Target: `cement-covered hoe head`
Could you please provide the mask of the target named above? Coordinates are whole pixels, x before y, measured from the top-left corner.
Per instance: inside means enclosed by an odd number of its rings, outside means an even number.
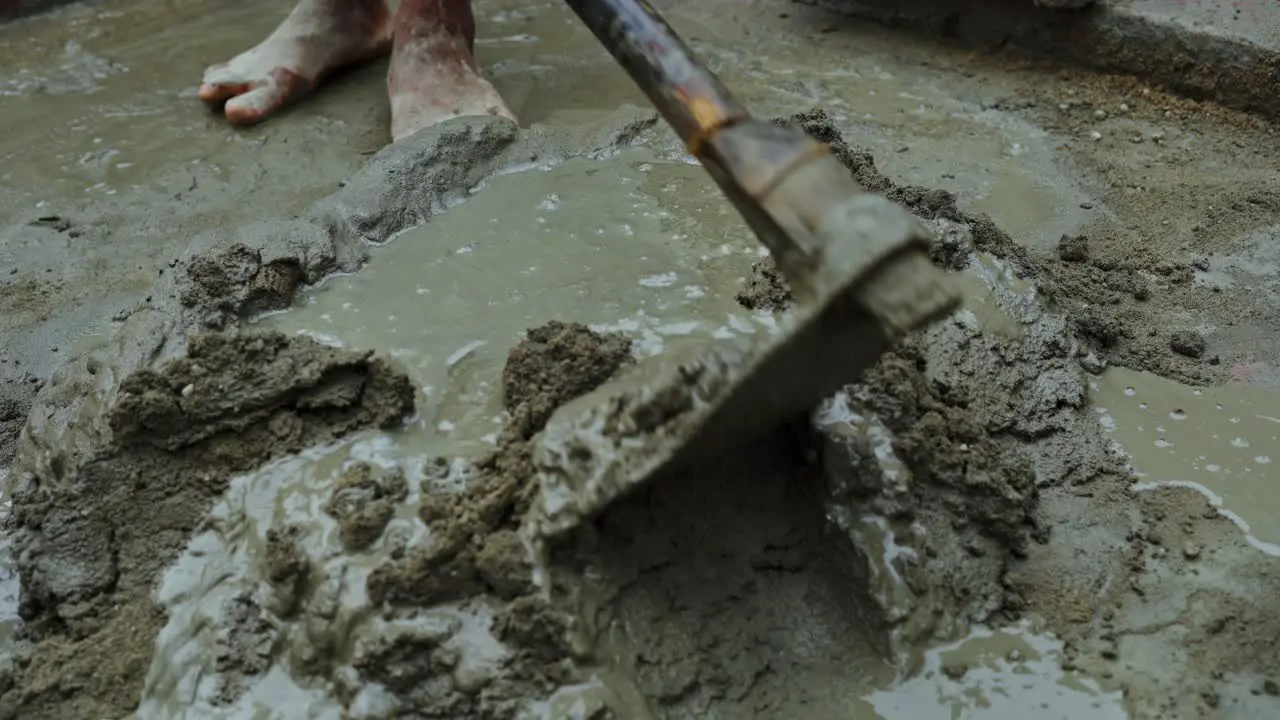
[[[698,467],[811,409],[824,397],[854,381],[902,336],[952,312],[960,300],[948,277],[923,254],[924,230],[904,210],[875,195],[852,196],[830,219],[826,231],[844,239],[827,243],[832,260],[825,282],[814,285],[824,291],[781,320],[782,332],[769,338],[717,341],[684,356],[660,356],[643,361],[615,380],[557,410],[533,448],[541,493],[527,521],[533,537],[545,539],[568,532],[619,498],[655,478],[686,471],[695,482]]]

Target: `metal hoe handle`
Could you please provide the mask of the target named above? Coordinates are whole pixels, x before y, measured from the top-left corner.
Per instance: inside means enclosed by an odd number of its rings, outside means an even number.
[[[569,6],[633,79],[695,156],[699,156],[702,143],[722,128],[750,116],[718,79],[695,60],[692,51],[646,0],[565,0]]]

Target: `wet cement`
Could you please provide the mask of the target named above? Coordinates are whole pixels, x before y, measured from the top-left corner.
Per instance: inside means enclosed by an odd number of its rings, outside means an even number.
[[[185,357],[154,371],[141,369],[124,379],[109,417],[113,440],[73,470],[53,476],[18,475],[14,480],[16,551],[24,563],[20,610],[25,641],[43,643],[41,651],[21,669],[21,689],[5,694],[4,714],[39,716],[53,711],[83,716],[116,716],[129,712],[137,701],[133,686],[152,657],[152,636],[162,620],[147,596],[154,576],[174,559],[232,475],[270,459],[368,427],[390,427],[412,411],[412,391],[405,378],[371,356],[331,350],[307,341],[245,334],[232,338],[216,335],[195,336]]]
[[[16,675],[23,717],[70,717],[94,702],[119,709],[141,685],[144,716],[169,717],[185,701],[207,718],[310,707],[368,717],[412,707],[425,717],[597,716],[734,717],[910,713],[921,704],[960,713],[954,692],[991,693],[983,631],[943,661],[927,647],[1031,612],[1055,636],[1059,668],[1031,665],[1038,682],[1018,684],[1013,703],[1081,703],[1102,715],[1122,690],[1133,717],[1267,717],[1274,700],[1273,622],[1257,599],[1275,595],[1278,571],[1202,495],[1172,489],[1137,492],[1089,406],[1087,371],[1120,354],[1078,343],[1072,330],[1093,327],[1076,316],[1095,286],[1054,283],[1061,269],[1022,247],[1078,267],[1080,254],[1057,252],[1086,193],[1065,179],[1036,129],[1005,113],[992,118],[917,79],[850,63],[836,38],[825,56],[811,50],[815,39],[776,33],[777,63],[741,63],[728,39],[743,28],[695,14],[685,20],[706,43],[708,57],[762,106],[826,97],[843,127],[877,149],[882,162],[950,172],[979,168],[962,182],[1019,242],[937,192],[889,184],[864,153],[848,155],[862,182],[913,207],[938,233],[934,259],[973,277],[971,308],[886,359],[865,384],[849,388],[818,412],[819,434],[781,437],[680,481],[653,486],[557,554],[549,576],[530,569],[516,519],[530,499],[527,435],[557,399],[531,411],[498,370],[522,331],[553,319],[580,319],[630,337],[596,338],[572,324],[533,331],[517,358],[548,350],[575,369],[618,360],[623,343],[640,356],[701,332],[759,333],[768,320],[727,304],[755,256],[750,252],[687,254],[680,224],[692,223],[694,243],[735,232],[674,156],[643,112],[608,116],[583,93],[585,127],[514,134],[502,122],[455,123],[382,153],[340,193],[306,209],[294,222],[268,222],[198,238],[154,292],[155,308],[130,318],[111,346],[64,370],[43,394],[20,458],[20,478],[77,478],[110,439],[109,408],[124,407],[118,380],[184,353],[187,336],[199,328],[234,328],[244,316],[287,305],[297,285],[361,267],[368,241],[396,240],[354,276],[329,280],[302,314],[345,292],[380,310],[372,316],[349,312],[336,332],[316,311],[304,328],[332,343],[348,328],[370,346],[397,347],[423,410],[402,433],[377,433],[287,457],[231,480],[227,494],[185,495],[212,512],[158,586],[159,617],[145,601],[98,614],[106,629],[82,638],[55,623],[36,647],[37,669],[117,645],[116,637],[158,637],[150,669],[134,655],[106,689],[71,671],[52,689],[26,669]],[[406,248],[464,249],[447,224],[517,169],[499,192],[537,203],[494,203],[495,231],[464,214],[452,231],[477,234],[492,269],[514,271],[548,192],[530,189],[543,164],[608,209],[577,208],[592,224],[563,220],[546,242],[615,281],[570,285],[567,270],[541,264],[500,291],[460,254],[408,255],[435,278],[431,286],[387,269]],[[404,323],[359,278],[381,272],[382,289],[415,308],[418,287],[449,287],[451,273],[473,281],[452,285],[468,303],[439,302],[455,321],[427,327],[446,341],[443,349]],[[623,208],[608,183],[586,181],[587,161],[557,162],[576,154],[631,179],[639,208]],[[637,178],[646,163],[689,185],[665,195]],[[74,615],[78,586],[48,597],[41,618]],[[1044,309],[1034,286],[1058,290],[1070,317]],[[640,214],[646,235],[629,241],[614,212]],[[776,21],[776,8],[734,6],[744,22]],[[22,569],[77,567],[31,552]],[[554,35],[565,16],[537,15],[538,34]],[[599,227],[617,242],[592,248],[582,238]],[[550,65],[545,77],[576,88],[574,76]],[[500,387],[518,425],[497,419]],[[635,273],[628,263],[671,263],[661,272]],[[595,306],[646,310],[598,319]],[[525,373],[543,388],[556,369]],[[892,679],[914,668],[929,682]],[[900,154],[906,127],[918,145]],[[698,322],[683,335],[672,324]],[[44,531],[25,527],[25,543]]]
[[[267,34],[289,3],[234,3],[188,0],[160,5],[132,0],[111,1],[77,5],[0,26],[0,110],[6,129],[0,148],[0,331],[6,340],[0,351],[0,465],[8,465],[33,395],[67,360],[102,346],[130,314],[153,307],[152,285],[173,271],[171,261],[200,233],[215,235],[269,213],[295,214],[340,184],[386,141],[379,89],[367,82],[339,84],[316,102],[316,116],[290,119],[246,134],[228,129],[195,101],[195,83],[206,64],[244,49],[245,37]]]
[[[1102,720],[1124,720],[1130,716],[1122,708],[1118,690],[1106,691],[1095,680],[1062,671],[1061,643],[1044,636],[1028,621],[998,629],[974,628],[966,639],[927,650],[920,673],[903,683],[910,691],[883,691],[874,693],[867,699],[879,717],[930,720],[965,718],[995,720],[1021,716],[1068,719],[1086,717]]]
[[[393,348],[407,360],[430,409],[404,432],[376,450],[388,477],[408,477],[408,492],[386,488],[357,465],[355,482],[366,501],[381,502],[356,528],[408,520],[400,535],[315,561],[339,579],[335,602],[312,596],[272,628],[284,658],[324,655],[313,646],[355,647],[350,669],[287,663],[294,674],[346,677],[337,696],[359,704],[385,689],[403,708],[508,716],[531,676],[561,684],[586,683],[582,692],[622,717],[701,717],[713,707],[730,717],[816,708],[874,718],[876,707],[929,701],[935,689],[909,684],[894,687],[895,665],[905,672],[924,662],[915,653],[930,638],[963,635],[969,622],[988,619],[1004,605],[1000,575],[1035,530],[1034,460],[980,426],[964,427],[965,414],[948,399],[935,395],[917,368],[928,345],[883,366],[866,386],[843,395],[821,414],[823,461],[806,460],[806,444],[782,437],[684,479],[659,484],[604,516],[588,538],[555,551],[549,568],[535,574],[516,529],[538,485],[523,444],[541,424],[525,422],[519,390],[530,374],[517,371],[532,347],[573,363],[572,345],[556,327],[531,331],[507,362],[505,375],[478,356],[463,387],[477,388],[467,402],[433,401],[431,390],[483,345],[505,352],[537,313],[560,309],[544,299],[569,283],[566,266],[544,268],[520,249],[562,247],[600,279],[583,310],[636,307],[629,342],[618,347],[641,357],[666,351],[665,335],[684,337],[701,327],[713,339],[717,333],[760,332],[768,326],[748,313],[707,324],[707,297],[731,297],[742,277],[714,273],[724,264],[743,272],[758,255],[741,235],[735,252],[695,253],[699,241],[671,243],[674,228],[650,220],[662,217],[665,183],[644,184],[621,209],[609,203],[616,190],[588,182],[595,168],[626,180],[628,166],[678,175],[693,168],[628,150],[591,163],[568,160],[559,187],[574,188],[583,212],[568,216],[543,243],[518,245],[563,208],[543,195],[542,168],[498,177],[484,191],[378,252],[364,271],[320,286],[302,308],[262,321],[344,345],[353,341]],[[1013,309],[983,312],[983,317],[1016,317],[1036,330],[1036,356],[1053,347],[1048,375],[1066,373],[1039,392],[1068,393],[1074,404],[1057,423],[1034,415],[1044,400],[1034,398],[1015,423],[1022,433],[1079,433],[1065,418],[1080,410],[1083,386],[1065,370],[1072,363],[1063,322],[1028,315],[1027,287],[1006,280],[996,259],[975,260],[976,307],[997,303],[996,292],[1023,298]],[[228,711],[271,693],[270,663],[217,667],[175,661],[216,640],[183,637],[181,627],[202,626],[192,621],[190,607],[220,608],[218,589],[161,592],[172,599],[169,643],[152,671],[237,679],[248,691],[238,698],[227,694]],[[366,455],[370,450],[341,450],[314,456],[289,473],[266,473],[266,492],[278,492],[303,512],[347,503],[338,499],[351,484],[339,458]],[[849,463],[853,457],[874,457],[858,429],[871,412],[902,434],[904,465],[880,469]],[[403,308],[421,289],[452,289],[439,311],[462,315],[446,325],[401,324],[391,308]],[[472,255],[489,272],[510,269],[496,300],[490,295],[451,305],[448,299],[480,284],[466,282]],[[933,353],[951,355],[983,332],[972,310],[934,337]],[[440,647],[462,653],[450,682],[423,687]],[[450,447],[475,456],[488,435],[497,454],[459,464],[420,460]],[[715,197],[709,180],[691,175],[679,196],[685,205]],[[953,265],[974,258],[970,230],[952,227]],[[563,635],[511,633],[513,619],[526,616],[562,629]],[[989,464],[990,471],[957,475],[946,457],[962,444],[970,462]],[[663,252],[688,277],[661,278],[643,264]],[[732,218],[718,231],[711,216],[697,216],[701,236],[726,239],[739,227]],[[236,635],[240,615],[209,613],[210,633]],[[144,707],[155,713],[175,681],[149,684]],[[421,637],[423,622],[452,607],[459,619]],[[1022,333],[1001,326],[989,351],[1019,346]],[[361,630],[370,613],[365,603],[389,602],[397,609]],[[1028,364],[1005,381],[1012,387],[1047,367]],[[334,626],[372,634],[371,646],[332,632]],[[1073,473],[1048,451],[1040,454],[1050,472]],[[922,441],[937,435],[937,422],[952,428],[943,447]],[[197,701],[215,702],[221,691],[189,690]],[[876,172],[866,156],[849,155],[863,174]],[[310,617],[319,612],[330,630],[317,637]],[[352,530],[320,531],[348,546]],[[404,631],[380,636],[381,623],[400,621]],[[298,546],[335,548],[335,540],[304,541]],[[499,658],[516,658],[505,672],[492,669]],[[473,688],[464,667],[487,678]],[[262,522],[282,535],[296,525]],[[226,557],[203,546],[193,557]],[[512,414],[494,419],[501,398]],[[484,202],[495,186],[500,208]],[[338,479],[326,501],[319,489]],[[366,571],[367,600],[357,588]]]
[[[1093,396],[1100,421],[1132,463],[1144,490],[1167,484],[1185,485],[1203,492],[1244,530],[1259,548],[1272,555],[1280,554],[1280,513],[1273,490],[1280,476],[1280,396],[1255,388],[1232,385],[1195,389],[1157,376],[1114,368],[1093,382]]]
[[[433,439],[423,451],[474,454],[486,450],[502,427],[502,388],[497,379],[506,356],[525,329],[554,318],[634,334],[637,356],[648,356],[707,337],[767,332],[772,318],[758,319],[733,303],[733,292],[760,252],[743,223],[715,193],[701,168],[677,159],[664,159],[650,148],[628,148],[605,160],[573,159],[561,163],[519,168],[485,181],[467,201],[428,224],[399,235],[385,258],[354,275],[333,278],[305,296],[305,307],[262,321],[273,328],[351,347],[381,347],[414,372],[425,401],[418,422]]]

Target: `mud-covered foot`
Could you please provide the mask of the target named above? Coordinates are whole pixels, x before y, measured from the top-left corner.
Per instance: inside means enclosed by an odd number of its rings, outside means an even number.
[[[514,115],[493,86],[481,76],[473,55],[475,27],[469,0],[403,0],[395,20],[394,44],[388,78],[388,88],[391,106],[393,140],[399,140],[425,128],[455,117],[493,115],[515,120]]]
[[[290,101],[308,92],[329,73],[369,59],[387,51],[391,38],[390,15],[384,0],[300,0],[292,12],[269,37],[253,48],[224,63],[212,66],[206,71],[198,94],[201,100],[214,105],[223,103],[224,114],[231,123],[242,125],[260,122]]]

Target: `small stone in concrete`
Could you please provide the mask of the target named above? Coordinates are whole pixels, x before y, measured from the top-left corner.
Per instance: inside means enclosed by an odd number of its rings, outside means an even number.
[[[1198,332],[1187,330],[1174,333],[1170,339],[1170,349],[1177,353],[1195,359],[1201,358],[1206,349],[1207,344],[1203,336]]]
[[[1105,369],[1107,364],[1105,360],[1100,359],[1094,352],[1090,351],[1078,361],[1082,369],[1093,375],[1100,375]]]
[[[1068,262],[1081,262],[1087,260],[1089,255],[1089,242],[1086,236],[1076,236],[1062,235],[1059,241],[1058,248],[1058,255],[1061,260]]]

